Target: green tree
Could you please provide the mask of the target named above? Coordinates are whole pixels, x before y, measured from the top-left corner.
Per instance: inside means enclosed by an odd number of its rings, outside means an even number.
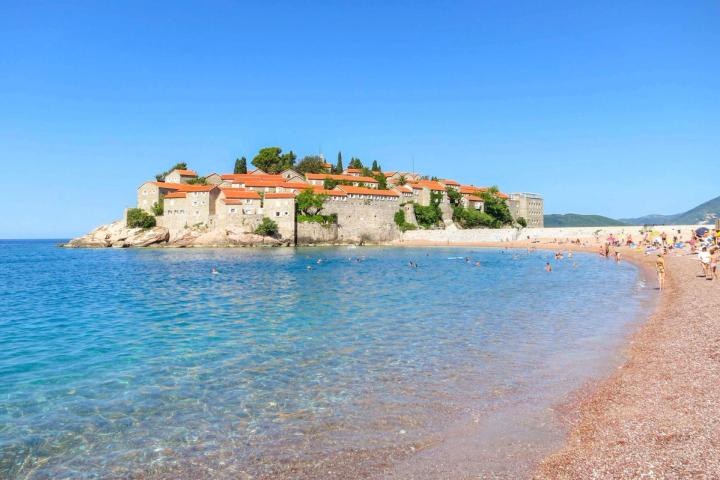
[[[324,178],[323,188],[327,190],[331,190],[335,188],[339,183],[338,181],[330,178]]]
[[[295,166],[295,170],[302,174],[309,173],[322,173],[326,170],[324,166],[325,162],[320,156],[306,156]]]
[[[296,196],[296,206],[299,213],[306,215],[318,215],[322,209],[327,196],[323,194],[315,194],[312,189],[306,189]]]
[[[363,168],[363,164],[359,158],[352,157],[348,166],[348,168],[352,168],[361,169]]]
[[[335,167],[333,171],[333,173],[338,174],[342,174],[343,170],[344,170],[343,165],[342,157],[342,153],[339,151],[338,153],[336,166]]]
[[[462,196],[458,190],[451,188],[447,188],[446,191],[447,194],[450,202],[452,206],[458,206],[460,205],[462,200]]]
[[[485,212],[495,220],[495,226],[499,228],[506,225],[511,225],[513,221],[512,216],[506,203],[499,195],[499,191],[497,186],[492,186],[487,190],[479,194],[484,203]]]
[[[164,212],[164,197],[161,196],[158,202],[153,203],[152,208],[153,214],[156,216],[162,216]]]
[[[394,220],[396,224],[402,232],[409,230],[415,230],[416,226],[406,221],[405,210],[401,209],[394,214]]]
[[[187,169],[187,163],[183,162],[174,165],[173,167],[166,171],[156,175],[156,180],[161,182],[164,181],[165,177],[174,170],[179,169],[179,170],[183,170]]]
[[[371,168],[372,171],[378,171],[378,165],[376,160],[373,160]]]
[[[496,220],[486,213],[474,209],[458,206],[453,209],[453,221],[462,228],[474,228],[485,227],[496,228]]]
[[[194,177],[196,178],[191,178],[186,181],[187,184],[200,185],[208,185],[206,177]]]
[[[519,225],[523,228],[526,228],[527,226],[527,222],[525,218],[523,217],[518,217],[516,221],[518,225]]]
[[[269,218],[264,217],[260,225],[255,229],[255,233],[259,235],[266,236],[274,236],[278,234],[279,228],[276,222]]]
[[[424,228],[428,228],[436,226],[441,221],[441,213],[439,207],[436,205],[423,206],[415,204],[414,209],[417,223]]]
[[[292,168],[295,162],[296,156],[291,150],[283,155],[281,147],[268,147],[260,149],[257,155],[253,158],[252,163],[255,167],[269,173],[278,173],[288,168]]]
[[[407,184],[407,180],[405,176],[404,175],[400,175],[396,183],[398,184],[396,185],[403,185]]]
[[[156,225],[156,221],[155,217],[151,215],[144,210],[137,208],[133,208],[127,210],[127,226],[130,228],[141,228],[145,229],[155,227]]]
[[[388,186],[387,184],[387,180],[384,174],[380,172],[381,173],[373,174],[374,178],[378,181],[378,188],[383,190],[387,190]]]
[[[237,174],[247,174],[247,161],[245,157],[244,156],[240,158],[235,160],[234,173]]]

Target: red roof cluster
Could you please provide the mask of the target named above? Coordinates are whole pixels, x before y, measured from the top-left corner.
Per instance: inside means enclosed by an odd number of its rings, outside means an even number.
[[[388,196],[393,197],[397,197],[400,195],[396,192],[391,190],[383,190],[371,188],[350,186],[348,185],[338,185],[336,188],[343,191],[348,194],[367,195]]]

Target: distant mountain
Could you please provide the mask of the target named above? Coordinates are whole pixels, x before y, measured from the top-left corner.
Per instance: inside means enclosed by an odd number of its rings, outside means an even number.
[[[552,214],[544,215],[544,227],[590,227],[621,226],[626,225],[623,222],[610,218],[598,215],[587,215],[570,213],[568,214]]]
[[[681,225],[704,224],[710,224],[714,223],[716,219],[720,218],[720,196],[719,196],[683,213],[672,215],[648,215],[636,218],[619,219],[623,222],[630,225],[651,225],[674,224]]]

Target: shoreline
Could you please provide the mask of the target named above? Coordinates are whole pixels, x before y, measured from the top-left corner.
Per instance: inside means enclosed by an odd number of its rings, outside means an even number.
[[[708,281],[698,276],[700,269],[695,258],[684,251],[679,255],[671,254],[666,257],[668,268],[665,288],[651,312],[629,336],[623,349],[624,359],[616,370],[593,386],[587,385],[574,393],[575,400],[560,406],[567,425],[567,436],[563,447],[540,462],[530,478],[537,479],[620,478],[653,478],[720,477],[720,457],[717,453],[720,442],[720,401],[716,393],[720,388],[720,288],[717,281]],[[516,242],[488,242],[446,245],[429,242],[413,242],[412,246],[445,246],[555,250],[597,253],[600,242],[589,241],[581,245],[566,243],[520,241]],[[654,277],[654,256],[619,247],[623,261],[630,261]]]

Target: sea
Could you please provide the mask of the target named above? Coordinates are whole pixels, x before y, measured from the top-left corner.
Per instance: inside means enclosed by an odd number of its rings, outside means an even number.
[[[236,249],[66,249],[49,240],[0,240],[0,479],[114,478],[455,478],[500,475],[525,476],[542,457],[561,445],[568,426],[564,413],[579,392],[601,380],[620,364],[629,335],[646,318],[657,294],[635,265],[580,253],[557,260],[550,251],[467,248],[340,247]]]

